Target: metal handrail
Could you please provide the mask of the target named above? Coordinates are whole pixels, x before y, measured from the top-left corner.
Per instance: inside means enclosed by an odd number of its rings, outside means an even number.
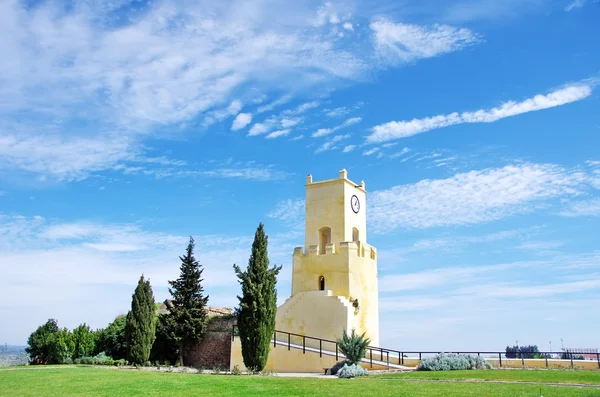
[[[404,358],[411,358],[405,354],[412,354],[417,355],[420,361],[423,354],[457,354],[480,355],[484,354],[491,355],[498,355],[499,366],[502,367],[502,359],[516,359],[521,359],[523,367],[525,365],[524,360],[529,359],[523,356],[533,354],[528,352],[523,352],[507,353],[516,357],[506,357],[507,352],[487,351],[403,351],[372,346],[368,346],[369,358],[370,366],[373,367],[373,352],[380,355],[380,362],[387,362],[388,368],[390,363],[390,353],[398,354],[398,365],[404,365]],[[319,341],[319,353],[321,358],[323,353],[323,342],[334,344],[335,348],[336,362],[339,358],[338,342],[332,340],[293,333],[285,331],[274,330],[273,341],[274,347],[286,343],[277,340],[277,333],[287,336],[287,346],[289,351],[291,348],[291,336],[302,338],[302,346],[303,354],[306,354],[306,339]],[[550,355],[559,355],[561,356],[568,355],[571,362],[571,366],[574,367],[574,355],[579,355],[582,353],[564,352],[536,352],[536,354],[542,355],[541,359],[546,359],[546,368],[549,365],[548,360]],[[585,353],[588,354],[595,354],[598,362],[598,368],[600,368],[600,352],[596,353]],[[235,331],[238,325],[232,325],[232,342],[235,338]],[[386,360],[383,359],[385,353]]]

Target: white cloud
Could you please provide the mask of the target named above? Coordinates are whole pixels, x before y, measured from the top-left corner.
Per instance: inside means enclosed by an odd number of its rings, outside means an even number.
[[[369,149],[363,152],[364,157],[365,156],[369,156],[374,154],[378,152],[379,152],[380,149],[378,147],[374,147],[376,148]]]
[[[305,201],[302,199],[288,199],[279,202],[272,211],[267,214],[268,217],[287,223],[297,224],[301,224],[303,219],[305,207]]]
[[[552,198],[574,196],[589,188],[589,175],[579,171],[566,169],[556,165],[527,163],[519,165],[509,165],[502,168],[488,169],[457,174],[447,179],[430,180],[426,179],[410,185],[400,185],[386,190],[373,192],[370,199],[371,226],[379,233],[399,228],[423,228],[441,226],[473,224],[487,222],[533,209],[535,205]]]
[[[50,318],[58,318],[63,326],[72,328],[85,321],[94,328],[104,327],[118,314],[127,311],[131,303],[131,294],[139,277],[142,273],[151,280],[156,300],[160,301],[168,297],[167,282],[179,276],[179,257],[184,252],[189,236],[153,232],[134,224],[102,224],[84,221],[68,223],[53,223],[40,217],[4,216],[0,215],[0,306],[4,321],[9,321],[13,326],[0,328],[0,339],[12,343],[23,343],[32,329]],[[231,265],[235,263],[242,265],[247,262],[252,242],[252,230],[246,235],[233,236],[219,235],[196,235],[196,257],[204,268],[204,285],[210,297],[210,305],[236,305],[235,296],[239,291]],[[289,273],[289,263],[296,235],[271,234],[269,254],[272,261],[285,264],[285,274]],[[284,282],[277,287],[287,292],[289,286]],[[14,266],[25,262],[28,266]]]
[[[390,158],[396,158],[402,156],[410,151],[410,149],[406,147],[403,148],[403,149],[390,155]]]
[[[352,152],[355,148],[356,150],[356,145],[348,145],[343,148],[342,152],[347,153]]]
[[[565,245],[563,241],[525,241],[516,247],[523,250],[538,251],[543,251],[554,250]]]
[[[468,29],[444,25],[435,25],[428,27],[417,25],[391,22],[385,19],[381,19],[371,23],[370,27],[375,35],[375,43],[379,53],[387,62],[398,63],[410,62],[414,60],[433,57],[462,49],[479,41],[478,36]]]
[[[304,135],[301,134],[301,135],[296,136],[290,139],[292,141],[296,141],[300,140],[304,138]]]
[[[248,113],[239,113],[233,121],[231,129],[235,131],[243,128],[247,126],[252,120],[252,114]]]
[[[284,118],[280,120],[280,125],[284,128],[289,128],[297,125],[302,122],[302,118]]]
[[[571,2],[566,6],[565,6],[564,10],[568,12],[573,10],[574,9],[583,7],[586,3],[586,0],[575,0]]]
[[[316,131],[316,132],[312,134],[312,137],[322,137],[331,134],[333,131],[333,129],[329,128],[321,128]]]
[[[243,106],[242,102],[236,99],[231,102],[226,108],[220,109],[215,110],[208,113],[205,117],[203,125],[208,126],[214,123],[219,122],[231,116],[233,116],[239,113]]]
[[[281,97],[266,105],[261,106],[257,108],[257,113],[262,113],[273,110],[273,109],[286,103],[292,100],[293,96],[289,94],[288,94]]]
[[[593,199],[574,202],[570,204],[567,208],[559,213],[560,215],[568,217],[591,216],[600,216],[600,198]]]
[[[342,135],[338,135],[330,139],[323,143],[320,147],[316,149],[315,153],[320,153],[325,151],[332,150],[336,148],[336,143],[349,138],[351,134],[346,134]]]
[[[428,131],[453,125],[467,123],[491,123],[504,118],[526,113],[555,107],[585,99],[592,93],[592,89],[589,85],[575,84],[554,91],[545,95],[540,94],[520,102],[512,101],[505,102],[501,106],[489,109],[483,109],[473,112],[453,113],[445,115],[440,115],[407,121],[393,121],[373,127],[372,132],[367,138],[367,142],[376,143],[408,137]]]
[[[91,172],[109,169],[118,163],[126,160],[133,161],[138,154],[132,140],[118,136],[106,137],[62,137],[54,135],[46,136],[32,136],[0,135],[0,168],[9,170],[18,169],[31,173],[50,176],[60,180],[77,180],[84,179]]]
[[[289,134],[291,130],[289,129],[282,129],[284,130],[280,130],[274,131],[270,133],[266,136],[266,139],[272,139],[277,138],[283,136],[285,136]]]
[[[362,121],[362,117],[353,117],[346,120],[341,124],[332,128],[323,128],[319,129],[314,133],[312,135],[313,138],[326,136],[334,132],[339,130],[353,125],[358,123]]]
[[[354,29],[352,24],[348,22],[346,22],[343,24],[343,28],[347,30],[353,31]]]

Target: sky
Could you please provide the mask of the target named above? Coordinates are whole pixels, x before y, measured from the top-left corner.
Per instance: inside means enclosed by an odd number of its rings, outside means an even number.
[[[402,350],[500,350],[511,344],[536,344],[543,350],[565,347],[600,347],[598,338],[600,294],[600,80],[599,0],[449,0],[343,2],[295,1],[25,1],[0,1],[0,253],[0,343],[24,344],[32,331],[51,317],[70,329],[83,322],[99,329],[130,308],[132,292],[141,274],[150,278],[157,302],[169,298],[167,281],[176,279],[189,236],[194,236],[210,306],[235,307],[240,290],[232,265],[246,266],[256,226],[265,223],[271,263],[284,266],[277,283],[279,304],[290,296],[292,249],[303,244],[304,177],[311,173],[315,181],[336,178],[343,167],[352,181],[367,183],[368,243],[378,248],[381,346]]]

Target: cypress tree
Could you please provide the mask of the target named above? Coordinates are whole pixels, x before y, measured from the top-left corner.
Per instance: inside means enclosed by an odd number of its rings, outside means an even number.
[[[194,240],[191,236],[184,256],[180,256],[181,261],[179,278],[173,281],[169,281],[170,286],[169,291],[172,297],[172,306],[167,315],[161,315],[161,319],[170,337],[178,346],[178,352],[180,365],[184,365],[183,360],[183,352],[192,345],[200,342],[205,332],[207,321],[206,308],[209,296],[204,296],[204,289],[202,285],[202,275],[203,269],[192,253],[195,245]]]
[[[145,280],[142,274],[132,297],[131,311],[127,315],[125,327],[125,337],[127,349],[127,358],[131,363],[142,365],[148,361],[151,349],[155,339],[155,308],[153,292],[149,280]]]
[[[275,318],[277,307],[276,277],[282,266],[269,268],[268,249],[268,238],[265,234],[264,227],[261,221],[256,231],[247,270],[242,272],[238,266],[234,264],[233,266],[242,287],[242,297],[238,296],[239,306],[236,312],[238,329],[241,342],[243,360],[246,367],[251,371],[260,371],[265,367],[269,352],[270,344],[275,328]]]

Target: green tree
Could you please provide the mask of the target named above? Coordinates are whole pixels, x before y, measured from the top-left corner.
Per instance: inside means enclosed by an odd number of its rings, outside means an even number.
[[[361,335],[356,335],[354,328],[349,336],[346,330],[344,329],[342,337],[337,340],[339,349],[346,358],[349,361],[353,364],[359,363],[361,359],[365,356],[367,348],[371,342],[370,338],[365,337],[365,332]]]
[[[73,337],[74,347],[73,358],[77,358],[93,356],[95,348],[96,338],[94,333],[89,326],[83,323],[73,330]]]
[[[75,348],[75,344],[73,335],[67,328],[63,328],[52,334],[50,336],[48,340],[48,364],[61,364],[68,363],[73,356]]]
[[[96,349],[97,353],[103,352],[108,356],[116,360],[126,358],[127,354],[125,335],[126,315],[119,315],[104,329],[99,332]]]
[[[237,320],[244,364],[250,371],[261,371],[266,364],[275,327],[275,321],[277,296],[276,285],[277,278],[282,266],[269,268],[268,249],[268,236],[265,235],[264,226],[261,221],[256,231],[247,270],[243,272],[237,265],[233,265],[242,289],[242,297],[238,296],[239,306],[236,311]]]
[[[149,280],[145,280],[142,274],[132,297],[132,302],[131,309],[126,318],[125,333],[125,337],[127,349],[127,358],[131,363],[143,365],[148,361],[151,349],[155,339],[154,297]]]
[[[177,344],[180,365],[184,365],[183,358],[183,352],[192,345],[200,342],[205,332],[207,320],[206,307],[209,296],[204,296],[203,279],[201,278],[203,270],[193,253],[194,247],[194,240],[191,236],[184,256],[180,256],[180,277],[173,281],[169,281],[170,286],[169,291],[172,297],[171,306],[167,314],[161,315],[161,319],[171,340]]]
[[[37,364],[41,364],[48,363],[50,354],[50,339],[51,335],[59,331],[58,322],[54,319],[49,319],[45,324],[38,327],[28,338],[28,346],[25,350],[28,354],[32,363]]]

